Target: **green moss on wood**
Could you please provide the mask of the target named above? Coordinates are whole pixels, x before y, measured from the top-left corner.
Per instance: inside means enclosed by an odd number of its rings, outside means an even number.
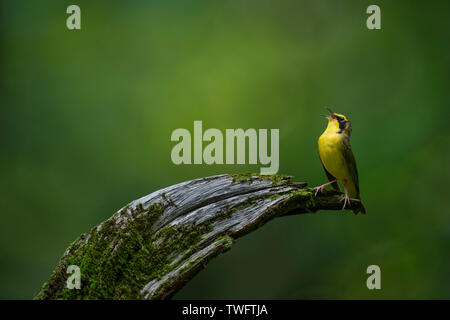
[[[191,254],[195,249],[195,245],[200,241],[202,235],[212,230],[209,222],[189,227],[167,226],[155,233],[151,229],[154,223],[164,213],[164,207],[159,204],[154,204],[145,211],[141,205],[137,205],[132,221],[125,222],[123,230],[117,226],[113,217],[106,221],[98,228],[92,229],[89,235],[89,242],[85,244],[86,236],[79,237],[69,248],[66,255],[62,258],[57,268],[35,299],[43,299],[49,298],[64,299],[133,299],[142,298],[140,290],[145,284],[152,280],[168,273],[178,265],[171,262],[177,254]],[[69,274],[65,274],[69,265],[76,265],[80,267],[81,275],[81,289],[68,289],[65,284]]]
[[[237,183],[241,183],[252,184],[254,180],[259,180],[264,179],[269,180],[272,185],[277,185],[281,183],[286,181],[286,182],[290,180],[291,176],[273,174],[275,175],[262,175],[257,173],[245,172],[246,173],[235,174],[231,175],[232,179],[232,184]]]

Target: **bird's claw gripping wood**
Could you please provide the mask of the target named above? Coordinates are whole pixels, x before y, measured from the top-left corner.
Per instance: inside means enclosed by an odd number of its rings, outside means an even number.
[[[338,180],[334,180],[332,181],[331,181],[322,185],[315,187],[314,186],[315,193],[315,195],[316,197],[319,192],[324,192],[322,191],[326,188],[325,187],[331,184],[336,182]]]
[[[343,201],[344,203],[342,209],[345,209],[347,203],[348,204],[350,205],[351,204],[350,201],[350,197],[349,199],[347,192],[341,200],[340,199],[341,203]]]
[[[118,211],[110,218],[91,230],[88,234],[83,234],[69,246],[49,279],[35,298],[40,299],[168,299],[181,288],[214,257],[230,249],[236,240],[262,226],[273,218],[313,212],[320,210],[341,210],[340,193],[326,190],[319,197],[314,197],[314,189],[306,187],[306,182],[291,182],[288,176],[266,176],[250,174],[229,175],[226,174],[188,181],[159,190],[132,202]],[[81,280],[81,289],[69,290],[65,284],[69,275],[66,268],[70,265],[80,266]],[[293,223],[301,223],[301,219],[296,219]]]

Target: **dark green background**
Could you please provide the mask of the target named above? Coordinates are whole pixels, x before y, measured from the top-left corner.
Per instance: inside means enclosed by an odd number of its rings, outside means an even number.
[[[214,260],[178,293],[175,298],[275,299],[322,298],[338,299],[407,298],[450,298],[449,134],[449,2],[425,1],[90,1],[1,1],[0,98],[0,173],[0,298],[31,299],[48,277],[70,242],[107,218],[128,202],[158,189],[185,180],[222,173],[258,172],[260,165],[174,165],[170,160],[171,132],[178,127],[193,130],[193,120],[202,120],[204,128],[280,128],[280,173],[294,175],[296,180],[318,185],[326,180],[317,155],[317,139],[327,124],[320,116],[326,106],[348,116],[353,126],[352,145],[358,164],[362,197],[368,212],[366,216],[332,212],[280,218],[238,241],[230,251]],[[77,3],[82,9],[82,30],[69,32],[65,25],[67,5]],[[381,7],[382,31],[366,29],[366,6],[376,3]],[[373,263],[381,267],[382,290],[369,291],[366,287],[366,268]]]

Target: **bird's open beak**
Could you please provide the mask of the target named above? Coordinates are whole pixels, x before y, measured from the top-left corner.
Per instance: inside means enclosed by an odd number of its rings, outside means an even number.
[[[335,119],[335,114],[330,108],[326,108],[329,113],[330,113],[331,117],[327,116],[324,116],[328,119]]]

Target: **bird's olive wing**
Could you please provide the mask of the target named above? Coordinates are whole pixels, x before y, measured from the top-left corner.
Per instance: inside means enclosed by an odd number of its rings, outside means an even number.
[[[329,181],[332,181],[337,179],[332,175],[332,174],[328,172],[323,164],[323,163],[319,155],[319,158],[321,162],[322,166]],[[340,189],[338,184],[337,181],[333,183],[330,185],[334,188],[333,189],[340,192]]]
[[[360,192],[359,191],[359,181],[357,168],[355,159],[348,139],[344,139],[343,142],[344,146],[343,150],[343,154],[347,168],[348,171],[351,176],[354,183],[355,187],[358,197],[359,197]]]

